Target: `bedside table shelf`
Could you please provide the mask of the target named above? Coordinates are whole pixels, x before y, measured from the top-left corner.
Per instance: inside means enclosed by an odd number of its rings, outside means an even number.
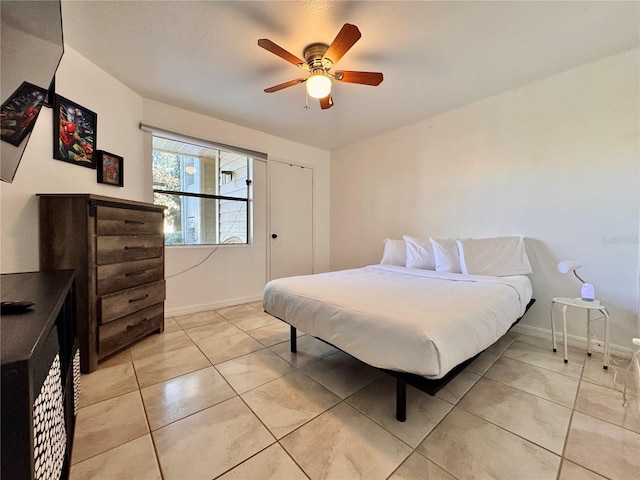
[[[552,332],[553,352],[557,351],[556,331],[555,327],[554,306],[556,304],[562,305],[563,331],[564,357],[564,362],[568,364],[567,332],[566,313],[568,307],[585,309],[587,313],[587,354],[591,357],[591,322],[602,318],[591,319],[591,311],[599,311],[603,315],[605,323],[604,330],[605,339],[604,340],[604,357],[603,368],[608,370],[609,358],[609,317],[607,309],[599,300],[585,301],[580,298],[554,297],[551,303],[551,313],[550,311]]]

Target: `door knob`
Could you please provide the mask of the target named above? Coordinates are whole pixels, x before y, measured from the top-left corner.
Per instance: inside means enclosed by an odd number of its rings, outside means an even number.
[[[275,239],[279,236],[278,235],[274,233],[274,234],[271,235],[272,238]]]

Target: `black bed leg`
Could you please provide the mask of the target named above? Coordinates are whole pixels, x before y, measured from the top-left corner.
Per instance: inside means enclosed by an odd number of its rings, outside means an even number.
[[[396,419],[401,422],[404,422],[406,419],[406,380],[397,377],[396,412]]]
[[[297,351],[297,334],[296,329],[294,326],[290,326],[290,349],[292,353],[296,353]]]

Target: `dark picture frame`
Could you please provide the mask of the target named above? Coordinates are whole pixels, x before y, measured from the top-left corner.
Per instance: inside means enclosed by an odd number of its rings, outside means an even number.
[[[28,82],[24,81],[8,99],[2,104],[0,116],[1,130],[1,139],[17,147],[31,131],[40,112],[47,95],[47,89],[35,85]]]
[[[53,115],[53,155],[55,159],[94,169],[96,168],[96,157],[95,152],[97,128],[97,114],[92,111],[56,94],[54,98]]]
[[[97,157],[97,182],[100,183],[116,186],[123,187],[124,183],[123,178],[124,171],[123,170],[123,157],[101,150],[96,151]]]
[[[53,108],[54,104],[55,96],[55,79],[56,81],[55,75],[54,75],[47,91],[47,94],[44,102],[44,106],[49,108]]]

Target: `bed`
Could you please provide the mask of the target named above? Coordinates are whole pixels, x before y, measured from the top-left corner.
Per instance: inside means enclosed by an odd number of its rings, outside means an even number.
[[[396,418],[402,422],[406,417],[406,383],[433,395],[479,354],[498,340],[521,318],[533,302],[531,282],[526,275],[482,275],[429,270],[398,265],[379,264],[341,271],[277,279],[267,283],[262,297],[265,312],[291,325],[291,351],[296,352],[296,329],[330,344],[367,364],[381,369],[397,378]]]

